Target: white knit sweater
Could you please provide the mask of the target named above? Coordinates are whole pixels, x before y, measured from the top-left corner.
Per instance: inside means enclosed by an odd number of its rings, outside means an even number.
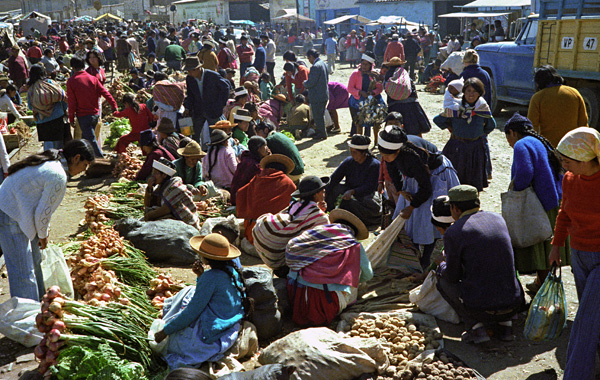
[[[36,236],[40,238],[47,238],[51,216],[60,204],[66,192],[67,175],[60,161],[49,161],[37,166],[26,167],[13,174],[8,176],[0,186],[0,209],[18,223],[24,234],[32,241]]]

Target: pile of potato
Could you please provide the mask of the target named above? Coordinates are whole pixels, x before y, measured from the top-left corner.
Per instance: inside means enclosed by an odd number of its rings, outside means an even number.
[[[465,366],[462,362],[454,360],[442,352],[434,357],[433,360],[425,363],[418,363],[412,362],[404,369],[398,369],[398,367],[390,366],[386,372],[387,377],[380,377],[379,380],[411,380],[415,379],[436,380],[459,380],[476,379],[478,378],[474,370]]]

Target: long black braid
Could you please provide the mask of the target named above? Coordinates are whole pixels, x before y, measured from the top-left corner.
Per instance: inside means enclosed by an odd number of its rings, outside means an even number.
[[[219,151],[220,150],[222,146],[221,144],[217,144],[217,145],[212,146],[209,152],[208,157],[209,162],[208,175],[209,180],[211,177],[212,170],[216,164]]]
[[[242,298],[242,307],[244,311],[244,319],[248,319],[254,310],[254,299],[247,296],[246,287],[244,279],[241,272],[234,263],[230,260],[224,261],[220,261],[216,260],[206,259],[212,270],[213,269],[220,270],[228,274],[232,281],[235,287],[240,294]],[[237,273],[242,284],[242,287],[237,280],[234,275],[234,271]]]
[[[506,134],[510,130],[514,131],[523,136],[530,136],[535,138],[543,144],[547,151],[548,156],[548,160],[552,169],[554,177],[558,180],[560,179],[560,175],[564,173],[559,154],[550,142],[544,137],[539,134],[534,130],[533,126],[527,123],[506,123],[504,129]]]

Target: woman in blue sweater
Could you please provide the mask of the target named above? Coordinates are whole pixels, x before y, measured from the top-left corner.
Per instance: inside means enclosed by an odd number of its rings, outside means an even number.
[[[514,191],[521,191],[531,186],[539,199],[547,214],[553,229],[557,217],[562,196],[562,168],[558,154],[548,140],[535,132],[533,125],[529,119],[516,113],[508,120],[504,128],[509,145],[514,148],[513,162],[511,172],[511,178]],[[534,283],[527,284],[527,288],[535,294],[548,274],[550,267],[548,259],[552,246],[549,240],[526,248],[514,248],[515,262],[516,269],[522,273],[537,272],[537,278]],[[570,247],[568,243],[560,251],[563,265],[570,265]]]
[[[242,319],[250,313],[252,308],[252,301],[247,298],[241,274],[232,261],[240,255],[240,251],[229,242],[223,235],[213,233],[206,236],[195,236],[190,241],[190,245],[202,258],[202,265],[198,261],[194,266],[193,271],[198,277],[196,286],[188,286],[166,301],[163,308],[163,318],[166,323],[163,329],[155,334],[157,344],[169,336],[167,347],[163,353],[164,358],[172,370],[181,367],[200,367],[204,362],[219,360],[223,355],[235,342],[238,336]],[[203,265],[208,265],[211,269],[204,271]]]

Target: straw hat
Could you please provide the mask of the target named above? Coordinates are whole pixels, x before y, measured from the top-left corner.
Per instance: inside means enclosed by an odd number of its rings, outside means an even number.
[[[197,142],[192,140],[192,141],[187,144],[184,148],[181,148],[177,149],[177,153],[181,156],[188,157],[203,157],[207,154],[203,151],[202,151],[201,147]]]
[[[287,103],[288,101],[286,95],[282,94],[275,94],[271,96],[273,97],[272,98],[277,100],[283,102]]]
[[[219,120],[221,121],[217,121],[215,125],[210,125],[211,130],[212,129],[229,130],[234,127],[237,126],[237,123],[232,123],[228,120]]]
[[[292,160],[288,157],[284,155],[280,154],[271,154],[261,159],[260,164],[262,169],[265,169],[269,164],[274,162],[283,164],[286,168],[286,174],[288,174],[295,169],[295,165]]]
[[[229,241],[222,235],[216,233],[212,233],[205,236],[194,236],[189,241],[190,246],[201,256],[213,260],[224,261],[233,260],[241,255],[239,249],[229,243]]]
[[[356,239],[361,241],[369,237],[369,231],[365,225],[357,216],[346,210],[338,208],[336,208],[329,213],[329,219],[331,224],[335,223],[340,220],[347,222],[353,226],[354,226],[357,231]]]
[[[384,62],[383,65],[390,67],[395,67],[400,66],[406,63],[406,61],[404,60],[402,60],[398,57],[392,57],[388,62]]]

